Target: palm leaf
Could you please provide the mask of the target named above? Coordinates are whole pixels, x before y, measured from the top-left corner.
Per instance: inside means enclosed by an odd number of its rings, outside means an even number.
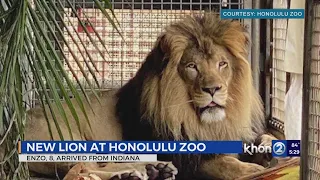
[[[29,175],[26,164],[18,162],[17,142],[24,139],[24,130],[26,122],[26,112],[31,102],[26,102],[26,97],[29,92],[34,92],[34,90],[30,89],[31,85],[35,86],[37,97],[41,106],[45,105],[49,108],[42,108],[46,117],[48,126],[48,130],[53,140],[52,128],[56,129],[61,140],[68,139],[73,139],[70,126],[70,121],[74,120],[77,124],[78,130],[81,134],[81,122],[69,95],[70,92],[76,100],[76,105],[80,107],[81,111],[86,117],[86,122],[91,125],[84,107],[83,97],[86,102],[90,105],[90,101],[83,85],[80,81],[71,65],[72,60],[76,63],[79,69],[91,91],[98,98],[94,88],[100,86],[96,73],[98,69],[95,64],[94,58],[90,54],[87,47],[74,27],[72,30],[68,29],[65,21],[71,23],[64,6],[60,1],[52,0],[2,0],[0,4],[0,146],[5,148],[5,156],[0,161],[0,175],[5,171],[7,177],[0,179],[27,179]],[[105,44],[97,31],[93,29],[93,34],[88,32],[76,11],[75,5],[69,0],[65,0],[78,20],[80,25],[84,30],[87,37],[102,59],[106,61],[103,51],[108,52]],[[93,1],[109,21],[111,26],[120,34],[119,24],[112,9],[111,4],[108,0],[98,1]],[[57,119],[57,114],[53,113],[53,108],[56,108],[68,129],[69,137],[64,137]],[[61,100],[63,98],[74,119],[68,119],[66,115],[66,109],[63,108]],[[64,53],[64,48],[64,44],[72,57],[70,60]],[[65,69],[63,62],[67,65],[74,79],[72,79]],[[76,45],[75,49],[69,45],[66,36]],[[76,55],[75,51],[79,51],[81,55],[81,58]],[[49,116],[52,116],[52,122],[49,122]],[[106,10],[105,8],[110,9],[111,15]],[[86,14],[84,14],[86,20],[89,20]],[[97,37],[98,41],[95,41],[93,36]],[[99,49],[99,45],[102,45],[103,49]],[[76,87],[76,84],[80,88],[80,92]],[[80,63],[82,57],[84,64]],[[80,50],[84,48],[84,53]],[[62,39],[63,45],[60,44]],[[88,23],[93,27],[92,23]]]

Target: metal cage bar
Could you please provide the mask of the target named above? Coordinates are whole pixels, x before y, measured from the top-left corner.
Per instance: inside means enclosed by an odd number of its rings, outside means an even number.
[[[266,19],[264,29],[265,27],[265,47],[263,47],[265,55],[265,58],[263,64],[264,65],[263,70],[261,87],[261,92],[260,90],[263,100],[264,98],[265,110],[265,116],[267,121],[271,119],[271,84],[272,74],[271,69],[272,53],[271,46],[272,20],[270,19]],[[272,9],[272,0],[266,0],[265,5],[266,9]]]
[[[253,84],[257,91],[260,92],[260,80],[259,82],[260,76],[260,58],[260,45],[261,47],[260,40],[260,32],[261,34],[260,25],[260,19],[253,19],[252,22],[252,51],[251,55],[252,57],[251,61],[251,65],[253,80]],[[259,9],[260,7],[260,0],[254,0],[253,3],[253,8],[255,9]]]
[[[315,122],[313,116],[312,105],[317,102],[313,102],[315,97],[314,98],[313,90],[318,91],[320,85],[318,80],[317,84],[318,88],[313,86],[314,80],[313,76],[317,76],[319,79],[320,68],[319,70],[319,48],[320,46],[315,44],[316,41],[313,41],[312,36],[319,35],[319,31],[313,30],[313,24],[318,23],[319,19],[319,12],[320,6],[319,2],[315,3],[311,0],[309,1],[307,0],[305,8],[305,20],[304,43],[304,53],[303,86],[303,90],[302,129],[301,154],[300,177],[302,179],[319,179],[320,171],[319,173],[320,167],[316,165],[319,163],[318,153],[319,145],[318,147],[319,139],[319,124],[316,125],[317,129],[313,126]],[[316,68],[311,69],[311,65],[318,65]],[[315,121],[319,122],[320,113],[318,110],[318,120]],[[320,100],[320,97],[317,97],[318,104]],[[315,69],[317,74],[313,74]],[[314,133],[317,133],[316,137]],[[318,142],[313,142],[316,140]],[[318,105],[318,109],[320,108]],[[315,148],[317,149],[315,152]]]

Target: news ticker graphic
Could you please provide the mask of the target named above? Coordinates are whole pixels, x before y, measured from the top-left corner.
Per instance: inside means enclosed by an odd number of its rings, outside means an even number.
[[[157,155],[155,154],[19,154],[19,161],[22,162],[153,162],[157,161]]]
[[[305,13],[304,14],[304,9],[221,9],[220,14],[220,18],[223,19],[304,19]]]
[[[25,141],[19,142],[19,160],[27,162],[139,162],[150,161],[148,162],[157,161],[157,154],[231,154],[246,153],[252,155],[256,153],[271,153],[276,157],[285,157],[300,156],[300,140],[272,140],[272,146],[257,146],[253,144],[247,144],[240,141]]]

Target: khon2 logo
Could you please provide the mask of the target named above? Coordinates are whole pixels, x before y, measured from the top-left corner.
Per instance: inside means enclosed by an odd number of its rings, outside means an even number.
[[[244,144],[244,153],[246,153],[250,155],[252,155],[256,153],[272,153],[272,156],[275,157],[286,157],[290,154],[286,153],[288,152],[287,143],[288,143],[287,140],[273,140],[272,142],[272,146],[265,146],[259,145],[257,146],[253,144]],[[299,156],[298,155],[296,152],[297,156]],[[297,152],[297,150],[295,151]]]
[[[287,155],[287,141],[285,140],[273,140],[272,143],[272,155],[275,157],[286,157]]]

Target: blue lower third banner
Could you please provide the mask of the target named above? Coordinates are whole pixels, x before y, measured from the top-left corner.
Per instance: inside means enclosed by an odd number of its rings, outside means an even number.
[[[221,19],[304,19],[304,9],[221,9],[220,16]]]
[[[111,154],[115,153],[132,154],[188,154],[192,153],[203,154],[228,153],[232,154],[243,153],[243,141],[138,141],[71,141],[22,141],[20,147],[20,154],[47,154],[51,153],[58,154],[73,153],[71,154],[79,153],[83,154],[87,153],[102,154]]]

